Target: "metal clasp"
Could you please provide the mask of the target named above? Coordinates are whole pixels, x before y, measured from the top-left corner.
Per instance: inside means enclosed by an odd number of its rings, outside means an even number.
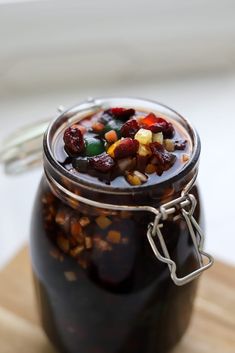
[[[197,278],[204,271],[213,265],[214,261],[213,257],[207,253],[203,251],[204,235],[202,230],[193,216],[197,203],[196,198],[192,194],[182,193],[181,197],[163,205],[159,209],[159,213],[155,217],[154,222],[149,224],[147,234],[148,240],[154,253],[158,260],[168,265],[171,277],[173,281],[178,287],[186,284]],[[196,253],[200,267],[187,275],[183,277],[177,277],[177,265],[170,257],[161,229],[163,228],[163,221],[167,219],[170,215],[174,215],[173,220],[177,220],[181,216],[185,219]],[[158,249],[153,237],[157,237],[159,241],[163,255],[161,253]],[[174,216],[177,211],[178,214]],[[205,259],[207,263],[204,263]]]

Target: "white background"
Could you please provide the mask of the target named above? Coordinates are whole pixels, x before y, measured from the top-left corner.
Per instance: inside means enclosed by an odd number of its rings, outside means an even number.
[[[54,114],[59,105],[70,106],[89,96],[112,95],[127,95],[151,98],[167,104],[187,117],[198,129],[202,142],[202,152],[199,178],[206,216],[207,234],[206,248],[216,257],[235,264],[234,200],[235,196],[234,186],[235,176],[234,150],[235,120],[234,115],[235,87],[235,73],[234,69],[235,57],[235,3],[231,1],[190,1],[171,2],[147,1],[145,7],[141,9],[141,2],[137,1],[134,14],[132,1],[119,1],[119,6],[114,8],[110,1],[100,0],[99,6],[93,7],[91,0],[74,2],[70,1],[60,2],[49,1],[7,5],[0,5],[0,141],[18,127]],[[41,168],[17,177],[6,176],[0,168],[0,266],[6,263],[13,255],[28,240],[30,216],[33,201],[42,170]]]

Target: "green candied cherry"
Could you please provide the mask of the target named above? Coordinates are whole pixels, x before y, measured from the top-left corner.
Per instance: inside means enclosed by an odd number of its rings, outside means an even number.
[[[85,155],[90,157],[91,156],[99,155],[100,154],[104,152],[105,150],[104,142],[100,139],[96,137],[92,136],[88,137],[87,137],[83,140],[85,140]]]
[[[121,130],[123,123],[119,120],[113,120],[115,119],[111,120],[105,125],[104,132],[105,133],[109,131],[114,130],[117,134],[118,138],[121,138]]]

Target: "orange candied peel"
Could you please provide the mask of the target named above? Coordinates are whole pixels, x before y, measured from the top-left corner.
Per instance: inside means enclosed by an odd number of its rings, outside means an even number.
[[[95,220],[97,224],[100,227],[98,228],[104,229],[108,227],[110,225],[111,225],[112,222],[111,221],[108,217],[102,215],[98,217]]]
[[[117,141],[118,139],[118,138],[117,134],[115,130],[111,130],[107,132],[104,137],[105,137],[106,141],[109,143],[113,143]]]
[[[121,233],[118,231],[114,230],[110,230],[107,235],[107,240],[112,243],[115,244],[116,244],[120,243],[121,239]]]

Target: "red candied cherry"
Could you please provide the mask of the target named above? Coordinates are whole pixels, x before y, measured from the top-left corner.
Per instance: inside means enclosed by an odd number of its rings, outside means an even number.
[[[147,129],[151,130],[154,133],[162,132],[165,139],[166,138],[172,138],[174,135],[174,128],[172,124],[173,123],[168,122],[164,119],[156,116],[155,114],[151,113],[141,120],[141,124],[143,124],[144,128]]]
[[[91,167],[96,170],[103,173],[109,172],[113,167],[115,164],[114,160],[105,152],[101,154],[90,158],[89,163],[90,167]]]
[[[120,142],[114,150],[114,157],[118,159],[135,156],[138,150],[139,144],[139,142],[138,141],[131,138],[125,138],[121,140],[120,141]]]
[[[108,115],[113,117],[114,118],[119,119],[123,121],[127,121],[130,118],[135,115],[135,110],[131,108],[130,109],[115,107],[117,108],[111,108],[105,111],[104,114],[108,114]]]
[[[156,164],[158,168],[159,174],[162,174],[164,170],[165,171],[171,168],[175,162],[176,160],[176,156],[166,151],[165,150],[163,146],[157,142],[154,142],[149,145],[151,150]]]
[[[134,137],[136,133],[140,128],[138,123],[136,119],[130,119],[132,120],[128,120],[126,123],[125,122],[121,128],[121,135],[124,137],[129,137],[134,138]]]
[[[73,155],[72,156],[80,154],[84,149],[85,147],[85,145],[82,133],[80,129],[76,127],[70,127],[66,129],[63,139],[65,144],[65,147],[69,154]]]

